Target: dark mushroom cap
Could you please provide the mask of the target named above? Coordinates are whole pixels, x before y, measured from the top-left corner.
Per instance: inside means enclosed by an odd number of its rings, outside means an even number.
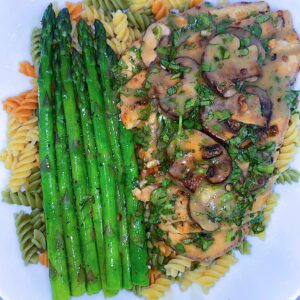
[[[173,141],[168,148],[168,154],[171,160],[174,160],[169,169],[169,174],[176,179],[181,181],[185,186],[187,188],[193,192],[196,190],[200,182],[205,178],[210,182],[214,184],[223,182],[227,179],[231,172],[232,166],[230,157],[226,149],[213,139],[202,132],[195,130],[185,130],[184,137]],[[182,157],[176,158],[176,151],[182,151]]]
[[[241,55],[239,51],[240,45],[240,39],[235,35],[226,33],[218,35],[211,39],[206,48],[203,57],[203,64],[206,69],[204,73],[204,76],[217,93],[225,97],[231,97],[237,93],[235,86],[235,82],[246,80],[251,82],[257,80],[257,78],[261,76],[261,68],[258,63],[259,50],[256,45],[251,45],[244,50],[247,52]]]

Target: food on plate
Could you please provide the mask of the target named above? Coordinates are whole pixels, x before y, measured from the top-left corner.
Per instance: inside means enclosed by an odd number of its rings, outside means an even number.
[[[119,1],[86,1],[82,4],[66,3],[66,8],[49,5],[43,15],[42,28],[33,28],[31,49],[33,64],[24,61],[20,65],[20,72],[32,78],[32,89],[5,100],[2,107],[9,113],[8,143],[0,158],[12,174],[7,190],[3,191],[3,202],[31,207],[32,213],[20,212],[16,217],[17,232],[23,257],[26,263],[39,263],[48,267],[53,299],[61,300],[87,293],[91,295],[103,290],[105,297],[115,296],[123,288],[150,299],[158,299],[170,286],[173,279],[179,280],[184,290],[193,282],[199,283],[205,292],[235,263],[234,251],[249,254],[248,235],[262,235],[277,199],[273,189],[275,183],[298,182],[299,172],[289,167],[300,141],[298,91],[291,90],[300,68],[300,40],[293,27],[289,11],[272,11],[266,2],[245,2],[215,6],[199,1],[171,1],[123,0]]]

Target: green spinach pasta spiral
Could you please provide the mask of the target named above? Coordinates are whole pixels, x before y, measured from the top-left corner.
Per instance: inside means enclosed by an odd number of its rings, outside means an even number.
[[[45,232],[40,231],[42,230],[34,229],[33,234],[32,243],[42,252],[46,250],[46,243]]]
[[[128,2],[125,0],[85,0],[84,3],[90,5],[94,5],[97,9],[100,8],[107,14],[109,14],[119,9],[124,10],[122,9],[127,9],[129,6]]]
[[[21,212],[15,216],[17,232],[17,234],[19,238],[20,248],[22,255],[23,258],[26,264],[31,263],[37,263],[38,261],[38,248],[32,243],[33,233],[33,229],[34,231],[32,224],[31,216],[22,212]]]
[[[286,183],[290,184],[298,182],[300,178],[300,172],[296,170],[290,168],[286,170],[279,174],[277,181],[278,184],[286,184]]]
[[[27,192],[34,192],[41,193],[41,178],[40,171],[39,167],[34,167],[31,171],[31,175],[29,176],[26,185],[25,183],[25,188]]]
[[[135,27],[141,30],[141,31],[145,31],[152,21],[152,17],[151,16],[144,13],[135,12],[129,11],[126,12],[126,13],[129,25],[133,27]]]
[[[2,192],[3,202],[5,202],[11,204],[21,205],[25,206],[29,206],[33,209],[37,208],[42,209],[42,204],[43,206],[42,199],[42,193],[33,191],[32,192],[28,191],[19,191],[14,193],[9,191],[4,191]]]
[[[33,63],[36,69],[37,69],[39,65],[41,52],[40,47],[41,28],[37,27],[35,27],[32,32],[31,37],[31,55]]]

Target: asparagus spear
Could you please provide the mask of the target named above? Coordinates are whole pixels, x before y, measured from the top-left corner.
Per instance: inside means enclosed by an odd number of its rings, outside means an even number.
[[[132,266],[132,280],[134,285],[143,286],[149,286],[148,265],[148,258],[145,229],[144,224],[144,207],[143,203],[134,197],[132,192],[139,177],[138,165],[135,154],[135,150],[133,140],[132,131],[126,129],[122,123],[120,125],[120,143],[124,162],[125,174],[125,181],[128,219],[129,231],[130,250]]]
[[[98,293],[101,288],[101,283],[96,245],[95,240],[95,235],[91,213],[91,198],[88,194],[88,190],[87,173],[82,144],[81,132],[79,115],[76,107],[74,90],[71,72],[71,26],[69,13],[67,9],[63,9],[59,14],[57,21],[57,39],[60,50],[61,76],[62,82],[62,91],[64,111],[65,115],[70,155],[74,189],[76,200],[76,206],[79,224],[82,250],[87,283],[87,290],[88,294]]]
[[[74,198],[71,173],[69,168],[70,164],[70,160],[67,147],[65,123],[61,90],[60,67],[60,63],[58,57],[58,50],[56,47],[54,54],[54,63],[55,87],[55,99],[56,121],[56,143],[55,145],[57,161],[56,161],[58,176],[59,196],[62,204],[63,220],[63,224],[68,267],[71,292],[72,296],[81,296],[85,291],[85,275],[81,253],[77,219],[75,211]]]
[[[105,243],[106,275],[107,283],[107,290],[116,291],[122,289],[122,275],[118,234],[117,203],[116,184],[114,170],[114,162],[112,156],[110,143],[105,124],[105,108],[103,100],[103,96],[98,77],[94,49],[93,39],[88,25],[81,19],[78,26],[79,43],[83,51],[83,57],[86,70],[86,80],[90,99],[93,123],[98,159],[98,164],[100,176],[100,180],[103,202],[103,220]]]
[[[55,143],[53,123],[53,105],[52,82],[52,46],[54,35],[54,30],[56,19],[51,3],[44,13],[42,21],[43,25],[41,39],[41,58],[38,81],[39,91],[39,119],[41,175],[43,194],[43,203],[46,219],[47,239],[49,263],[50,278],[52,289],[53,299],[62,300],[70,298],[70,291],[68,277],[66,257],[64,243],[62,219],[60,213],[60,207],[56,177],[55,154],[54,143]]]
[[[85,152],[87,163],[88,175],[90,186],[90,192],[94,199],[93,208],[93,217],[96,239],[97,250],[103,289],[106,290],[106,277],[105,254],[102,213],[102,201],[100,193],[100,183],[97,160],[96,147],[94,137],[93,127],[89,105],[89,98],[87,94],[86,82],[85,81],[84,67],[81,55],[73,48],[72,62],[73,74],[73,80],[77,96],[76,98],[81,120],[84,144]]]
[[[127,289],[132,289],[130,256],[128,234],[126,203],[124,181],[124,170],[120,145],[119,142],[119,132],[118,109],[113,100],[110,79],[111,79],[109,66],[110,62],[106,50],[106,32],[102,24],[99,20],[96,20],[95,25],[95,32],[97,51],[97,58],[98,66],[100,69],[100,77],[103,89],[103,96],[101,100],[104,101],[106,114],[106,123],[112,148],[112,151],[115,163],[115,169],[117,182],[118,204],[118,210],[120,221],[119,227],[120,235],[120,245],[122,261],[123,277],[123,287]]]
[[[110,81],[110,74],[108,66],[113,67],[117,61],[115,54],[109,46],[104,44],[106,40],[105,31],[100,21],[96,20],[95,25],[96,40],[99,56],[98,62],[101,70],[102,80],[106,92],[105,97],[107,109],[111,116],[113,126],[118,126],[119,130],[118,135],[113,136],[113,131],[110,135],[119,143],[116,147],[120,145],[122,153],[120,155],[119,148],[115,153],[116,161],[118,162],[117,169],[123,171],[119,173],[119,180],[125,177],[126,182],[125,182],[127,206],[127,221],[128,219],[130,250],[132,284],[137,285],[148,286],[148,266],[146,240],[145,230],[143,222],[143,204],[133,197],[132,191],[134,187],[134,182],[138,181],[138,167],[134,150],[134,145],[131,131],[125,129],[121,121],[118,121],[117,97],[112,92]],[[125,166],[125,175],[123,172]]]

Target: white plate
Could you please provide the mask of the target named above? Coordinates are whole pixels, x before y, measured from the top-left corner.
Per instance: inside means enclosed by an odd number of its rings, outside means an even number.
[[[226,276],[220,280],[207,296],[202,293],[200,287],[195,285],[183,294],[176,284],[164,299],[176,299],[239,300],[284,300],[288,299],[295,300],[300,294],[300,240],[299,236],[300,220],[300,184],[288,186],[279,186],[275,189],[282,196],[274,212],[266,232],[266,240],[262,241],[256,238],[249,238],[252,247],[250,256],[238,256],[239,260],[237,264],[233,266]],[[30,36],[32,28],[39,24],[43,12],[50,0],[1,0],[0,18],[1,22],[0,31],[0,99],[16,94],[30,87],[29,79],[18,73],[18,62],[24,60],[30,60]],[[51,300],[51,293],[47,269],[38,265],[25,267],[19,249],[13,216],[20,208],[0,203],[0,296],[5,300]],[[293,0],[269,0],[273,9],[287,9],[292,12],[296,29],[300,32],[300,2]],[[6,143],[7,114],[0,109],[0,150],[5,147]],[[0,190],[4,189],[8,182],[9,172],[0,163]],[[123,291],[115,299],[137,299],[133,294]],[[92,297],[82,296],[78,300],[93,299],[103,299],[103,293]],[[300,156],[297,156],[293,167],[300,169]],[[299,79],[296,87],[300,89]]]

